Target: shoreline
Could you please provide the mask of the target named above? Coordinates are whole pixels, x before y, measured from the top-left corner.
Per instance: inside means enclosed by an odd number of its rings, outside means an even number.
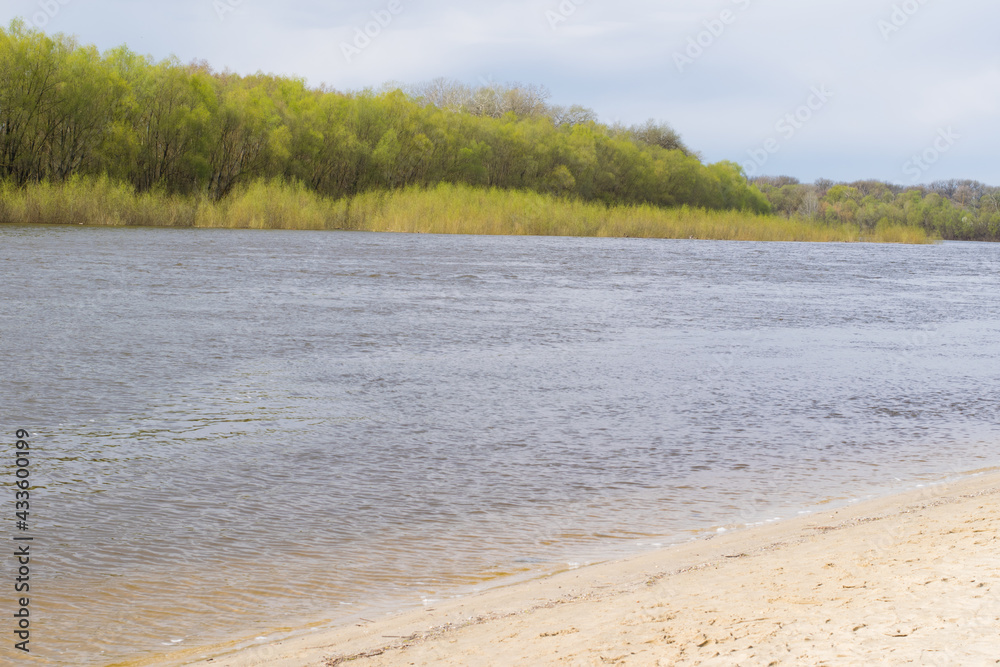
[[[638,202],[607,203],[527,190],[440,183],[435,186],[369,190],[333,199],[298,184],[275,180],[257,180],[241,185],[223,199],[214,200],[203,195],[182,195],[151,191],[139,193],[126,184],[105,178],[72,180],[59,184],[41,182],[19,190],[0,183],[0,224],[60,224],[66,226],[328,230],[439,234],[740,240],[747,241],[854,242],[929,244],[937,240],[920,226],[882,223],[870,228],[844,222],[834,223],[735,209],[660,205]]]
[[[1000,472],[993,468],[960,478],[756,526],[705,537],[637,555],[496,586],[478,593],[438,601],[421,608],[324,628],[305,628],[292,635],[247,646],[245,641],[126,662],[130,665],[221,667],[443,664],[598,664],[609,659],[619,664],[697,664],[718,659],[718,664],[818,661],[893,655],[893,661],[946,659],[943,664],[996,664],[989,651],[1000,609],[999,569],[989,561],[1000,525]]]

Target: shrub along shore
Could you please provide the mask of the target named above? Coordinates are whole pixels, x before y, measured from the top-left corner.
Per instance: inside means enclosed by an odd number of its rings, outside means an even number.
[[[476,88],[442,78],[423,84],[351,92],[308,86],[303,78],[261,73],[246,75],[215,71],[205,62],[156,61],[122,46],[102,52],[66,34],[47,35],[17,18],[0,31],[0,222],[193,227],[332,229],[442,233],[653,237],[791,241],[868,241],[927,242],[929,238],[1000,239],[997,191],[969,181],[942,189],[952,198],[874,183],[804,186],[788,178],[748,180],[740,165],[726,160],[707,165],[668,124],[655,119],[633,126],[600,123],[590,108],[552,105],[545,87],[492,83]]]
[[[815,221],[729,210],[709,210],[689,207],[665,208],[646,204],[610,205],[523,190],[491,189],[452,184],[370,191],[339,198],[325,197],[300,184],[277,180],[258,180],[237,188],[227,197],[218,201],[206,196],[171,194],[149,190],[138,194],[131,186],[104,177],[73,177],[62,183],[33,183],[23,187],[0,184],[0,223],[265,229],[295,229],[458,234],[684,238],[757,241],[807,241],[925,243],[932,241],[921,227],[882,224],[866,231],[855,225],[819,223]]]

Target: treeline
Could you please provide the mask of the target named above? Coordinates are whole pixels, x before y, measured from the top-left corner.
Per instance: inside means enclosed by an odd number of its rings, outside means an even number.
[[[222,200],[237,187],[263,179],[299,183],[320,195],[338,199],[369,191],[432,186],[439,183],[529,191],[606,204],[647,204],[767,212],[769,203],[732,162],[704,165],[668,126],[653,122],[630,128],[601,125],[586,108],[551,106],[544,88],[490,85],[474,88],[439,80],[417,88],[349,93],[307,86],[303,80],[260,73],[250,76],[214,71],[205,63],[156,62],[121,47],[102,53],[65,35],[48,36],[16,20],[0,33],[0,180],[19,186],[44,182],[61,183],[72,177],[105,177],[131,186],[139,194],[151,191]]]
[[[916,186],[904,186],[873,180],[839,183],[822,179],[813,184],[803,184],[790,176],[756,178],[753,182],[764,194],[771,204],[773,212],[787,217],[795,216],[831,224],[854,224],[863,230],[876,228],[880,223],[920,227],[932,236],[952,240],[1000,241],[1000,188],[971,180],[951,180]]]

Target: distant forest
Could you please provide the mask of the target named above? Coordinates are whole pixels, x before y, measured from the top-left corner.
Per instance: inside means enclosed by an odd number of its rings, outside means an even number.
[[[247,76],[215,71],[205,62],[154,61],[123,46],[102,53],[64,34],[48,35],[16,19],[0,32],[0,192],[60,193],[51,186],[107,179],[138,196],[183,197],[193,202],[218,203],[259,183],[283,183],[335,201],[365,194],[445,186],[532,192],[556,199],[616,207],[645,205],[778,215],[816,224],[856,225],[862,237],[875,228],[918,227],[933,237],[1000,241],[1000,189],[972,181],[957,181],[907,188],[874,181],[803,184],[790,177],[763,177],[749,181],[737,162],[704,163],[668,124],[654,120],[632,126],[601,124],[587,107],[551,105],[548,90],[538,86],[493,83],[476,87],[442,79],[415,86],[390,85],[354,93],[307,85],[304,79],[260,73]],[[8,219],[27,219],[32,205],[25,212]]]
[[[205,63],[182,64],[175,59],[155,62],[122,46],[103,53],[64,34],[46,35],[16,20],[0,33],[0,179],[19,185],[42,181],[61,182],[73,176],[106,176],[132,185],[138,193],[150,190],[223,199],[241,182],[278,178],[302,183],[319,194],[336,198],[372,191],[446,183],[502,189],[521,189],[609,204],[649,204],[767,212],[770,206],[758,190],[748,184],[736,163],[702,164],[669,126],[655,121],[632,127],[602,125],[587,108],[550,106],[547,91],[540,87],[500,84],[472,88],[442,80],[410,89],[388,87],[380,91],[345,92],[307,86],[302,79],[260,73],[248,76],[214,71]]]
[[[946,180],[918,186],[902,186],[875,180],[866,180],[844,183],[821,179],[812,184],[803,184],[791,176],[757,177],[751,181],[767,196],[774,214],[833,223],[857,224],[863,229],[871,229],[881,223],[921,227],[934,236],[946,239],[992,241],[1000,240],[1000,187],[986,185],[975,180]]]

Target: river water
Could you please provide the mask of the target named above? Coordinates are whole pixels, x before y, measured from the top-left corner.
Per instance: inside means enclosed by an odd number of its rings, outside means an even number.
[[[31,431],[32,647],[33,664],[89,667],[269,633],[310,620],[336,623],[352,614],[381,613],[497,581],[502,574],[549,571],[776,517],[1000,463],[1000,244],[913,246],[369,234],[364,233],[0,226],[1,423],[10,452],[18,427]],[[0,465],[5,541],[14,534],[13,460]],[[13,608],[14,559],[4,556],[2,566],[3,608]]]

